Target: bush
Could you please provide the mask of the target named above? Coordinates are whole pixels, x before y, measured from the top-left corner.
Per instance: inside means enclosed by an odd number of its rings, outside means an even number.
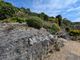
[[[5,1],[1,1],[0,4],[0,19],[3,20],[5,19],[13,16],[14,13],[15,15],[15,9],[14,11],[15,7],[12,6],[12,4],[4,2]]]
[[[42,26],[43,28],[43,22],[40,18],[36,17],[32,17],[26,20],[28,25],[28,26],[40,29]]]
[[[72,36],[80,36],[80,30],[70,30],[69,35]]]
[[[50,29],[50,33],[55,34],[55,33],[60,31],[61,30],[59,26],[55,23],[54,23]]]
[[[12,23],[14,23],[19,22],[17,23],[22,23],[26,20],[24,18],[16,17],[10,17],[12,18],[5,19],[1,22]]]
[[[69,33],[70,36],[72,37],[71,40],[78,41],[80,41],[80,37],[79,39],[80,35],[80,30],[70,30]]]
[[[47,29],[51,28],[51,24],[47,22],[44,22],[44,23],[43,27]]]
[[[25,22],[24,21],[24,19],[18,18],[16,18],[16,22],[21,23]]]
[[[64,29],[66,30],[64,31],[69,32],[70,30],[70,28],[68,27]]]

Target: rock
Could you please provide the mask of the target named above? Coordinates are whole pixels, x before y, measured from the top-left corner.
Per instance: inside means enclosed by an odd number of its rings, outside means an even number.
[[[60,41],[60,40],[54,38],[54,36],[52,35],[44,29],[36,30],[38,29],[31,28],[30,29],[24,30],[19,30],[21,29],[17,30],[19,29],[14,29],[8,32],[5,30],[6,31],[0,30],[0,60],[43,60],[48,54],[49,53],[50,53],[55,50],[55,42],[59,44],[58,48],[60,48],[63,43],[61,42]]]

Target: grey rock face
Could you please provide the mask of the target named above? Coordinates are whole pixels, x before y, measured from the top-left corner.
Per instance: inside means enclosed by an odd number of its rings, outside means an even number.
[[[53,37],[55,36],[52,35],[44,29],[39,30],[31,28],[32,29],[22,30],[16,30],[16,29],[6,32],[8,31],[0,30],[0,60],[43,60],[48,54],[51,50],[54,51],[55,49],[54,45],[55,47],[55,42],[59,41]],[[62,44],[61,42],[60,44]]]

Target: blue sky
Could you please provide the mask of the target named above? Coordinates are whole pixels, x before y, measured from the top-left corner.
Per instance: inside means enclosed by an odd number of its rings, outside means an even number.
[[[80,0],[3,0],[11,3],[15,6],[20,7],[30,8],[32,10],[30,11],[41,13],[39,12],[44,12],[48,15],[51,16],[55,16],[59,14],[61,14],[64,18],[68,18],[70,20],[74,22],[80,22]]]

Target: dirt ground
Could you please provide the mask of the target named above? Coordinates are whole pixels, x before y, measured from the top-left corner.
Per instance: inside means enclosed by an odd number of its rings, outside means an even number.
[[[50,55],[51,56],[45,59],[46,60],[80,60],[80,43],[75,41],[67,41],[66,40],[65,45],[61,50],[62,51],[56,52]]]

